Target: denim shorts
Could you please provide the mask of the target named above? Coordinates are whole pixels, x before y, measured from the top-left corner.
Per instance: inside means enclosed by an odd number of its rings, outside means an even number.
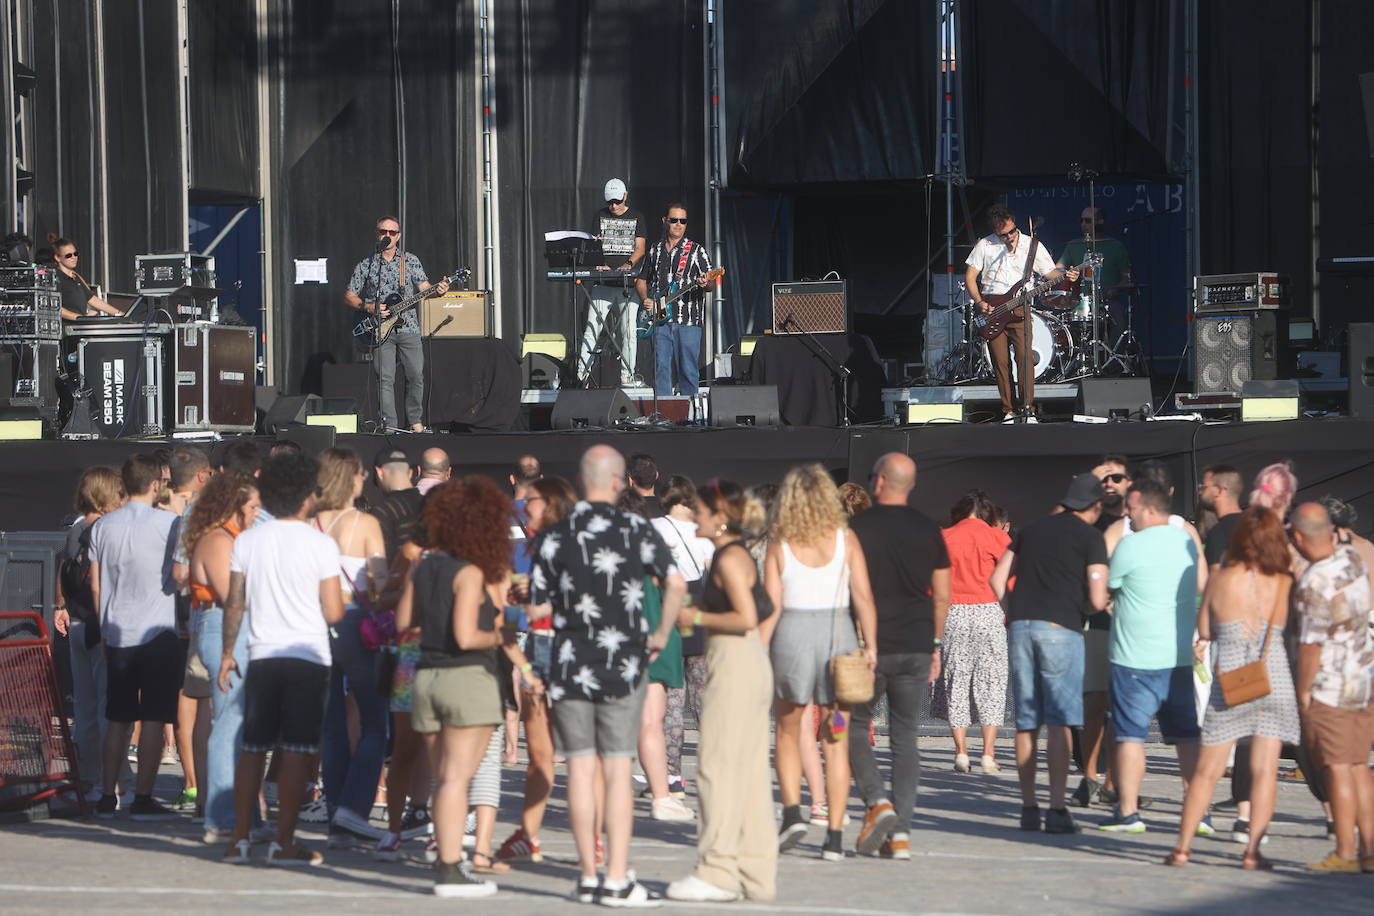
[[[1151,718],[1157,718],[1164,743],[1194,743],[1200,740],[1192,668],[1186,666],[1167,669],[1138,669],[1113,664],[1110,676],[1110,710],[1113,730],[1118,742],[1144,742],[1147,738]]]
[[[1035,620],[1011,621],[1008,628],[1009,666],[1013,685],[1015,726],[1018,731],[1033,731],[1043,725],[1076,727],[1083,724],[1084,639],[1081,633],[1047,621]]]

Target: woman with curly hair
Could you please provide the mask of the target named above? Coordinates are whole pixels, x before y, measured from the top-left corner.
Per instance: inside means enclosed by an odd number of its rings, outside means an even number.
[[[192,507],[185,523],[184,541],[188,562],[192,609],[191,628],[201,659],[217,660],[223,657],[223,600],[228,591],[231,553],[235,539],[256,521],[261,503],[253,476],[223,472],[211,478]],[[234,777],[245,712],[244,678],[232,679],[229,691],[211,690],[211,729],[207,744],[204,801],[206,843],[229,839],[234,830]],[[232,652],[241,672],[247,670],[249,626],[241,626]]]
[[[424,737],[438,781],[431,804],[437,850],[435,895],[445,897],[481,897],[495,893],[496,885],[477,876],[472,861],[463,859],[463,831],[469,805],[469,789],[496,729],[505,719],[495,650],[504,648],[536,691],[541,686],[517,646],[515,630],[499,626],[500,608],[510,603],[510,557],[507,531],[512,512],[511,499],[488,478],[474,475],[447,482],[430,493],[423,512],[430,547],[409,577],[396,610],[398,628],[421,627],[421,654],[413,687],[412,726]]]
[[[543,695],[525,688],[521,695],[520,715],[524,725],[528,761],[520,826],[497,850],[496,857],[503,862],[543,862],[539,836],[547,803],[552,791],[555,775],[555,747],[548,705]],[[533,494],[526,501],[527,516],[525,549],[532,552],[539,534],[571,513],[577,502],[577,495],[571,484],[561,477],[545,477],[531,484]],[[547,678],[552,661],[553,630],[551,618],[530,622],[525,649],[539,678]]]
[[[849,795],[850,771],[847,747],[848,708],[836,700],[829,659],[858,649],[854,626],[855,615],[862,633],[864,653],[871,671],[876,665],[876,611],[864,555],[856,536],[848,530],[846,517],[834,482],[822,466],[814,463],[792,469],[784,478],[777,498],[775,522],[765,566],[765,584],[771,604],[780,610],[761,624],[761,634],[769,647],[775,678],[777,732],[776,767],[784,815],[778,843],[781,850],[792,848],[805,836],[808,819],[800,812],[801,765],[799,743],[805,705],[815,703],[819,708],[828,795],[828,830],[821,857],[831,862],[843,859],[842,826]]]

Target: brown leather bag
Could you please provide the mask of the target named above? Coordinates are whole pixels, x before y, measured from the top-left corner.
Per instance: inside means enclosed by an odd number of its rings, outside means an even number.
[[[1217,680],[1227,707],[1234,707],[1268,695],[1272,690],[1266,666],[1266,656],[1272,628],[1272,613],[1265,623],[1265,632],[1259,659],[1228,671],[1218,673]],[[1255,572],[1251,571],[1251,586],[1253,595]]]

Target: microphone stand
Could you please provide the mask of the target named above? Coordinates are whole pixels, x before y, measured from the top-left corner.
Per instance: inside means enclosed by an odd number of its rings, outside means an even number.
[[[836,413],[838,425],[842,427],[851,426],[850,411],[848,403],[848,389],[852,372],[818,341],[813,334],[802,327],[795,320],[793,313],[789,313],[782,323],[782,327],[791,327],[799,334],[803,343],[812,354],[824,364],[835,380],[837,407]]]

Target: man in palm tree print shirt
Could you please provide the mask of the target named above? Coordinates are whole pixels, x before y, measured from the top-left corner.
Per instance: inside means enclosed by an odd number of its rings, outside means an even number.
[[[666,645],[687,587],[663,541],[649,522],[613,507],[626,479],[623,455],[603,444],[585,452],[579,469],[585,497],[568,517],[544,530],[536,544],[530,575],[531,618],[552,617],[554,635],[553,656],[548,681],[556,744],[569,763],[568,795],[570,819],[583,871],[576,895],[585,902],[607,898],[622,906],[646,900],[649,892],[628,878],[628,847],[633,815],[631,772],[650,657]],[[606,785],[607,874],[604,883],[597,878],[595,856],[595,781],[599,758]],[[664,584],[661,624],[652,634],[643,615],[644,581],[650,575]]]

